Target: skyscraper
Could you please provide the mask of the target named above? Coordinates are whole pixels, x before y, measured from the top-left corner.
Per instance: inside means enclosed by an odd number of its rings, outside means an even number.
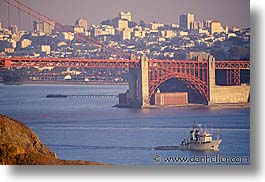
[[[225,32],[225,30],[220,21],[212,21],[210,25],[210,32],[213,36],[214,33],[219,33],[217,34],[224,32]]]
[[[180,16],[180,23],[179,21],[180,25],[180,28],[187,29],[189,30],[192,29],[192,25],[193,25],[195,19],[193,14],[189,13],[181,15]]]
[[[119,15],[119,19],[124,20],[132,21],[132,17],[131,12],[120,12]]]
[[[51,34],[52,31],[55,27],[55,22],[51,21],[49,23],[42,21],[38,21],[34,20],[33,23],[33,30],[38,32],[42,32],[46,33]]]
[[[121,20],[118,20],[117,24],[117,28],[120,30],[128,28],[128,20],[123,19],[119,19]]]

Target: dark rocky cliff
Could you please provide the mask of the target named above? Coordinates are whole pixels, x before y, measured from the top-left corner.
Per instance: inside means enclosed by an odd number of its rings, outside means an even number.
[[[5,165],[99,165],[103,164],[98,162],[67,160],[62,160],[56,157],[56,154],[53,152],[39,140],[38,136],[29,128],[25,124],[2,115],[0,115],[0,164]]]

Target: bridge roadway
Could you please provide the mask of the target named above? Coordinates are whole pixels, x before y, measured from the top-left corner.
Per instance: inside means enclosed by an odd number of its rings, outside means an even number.
[[[10,68],[13,67],[19,68],[24,67],[61,67],[84,68],[107,68],[111,69],[116,68],[129,69],[129,91],[128,100],[136,105],[147,106],[150,104],[150,99],[155,93],[157,88],[164,82],[172,78],[183,80],[192,90],[197,90],[208,103],[216,103],[225,102],[229,103],[238,102],[245,102],[248,98],[250,86],[241,86],[240,70],[250,70],[250,61],[234,60],[227,60],[215,61],[213,57],[209,58],[209,60],[148,60],[147,56],[142,56],[140,60],[134,59],[131,60],[127,59],[122,60],[104,59],[65,58],[40,58],[22,57],[0,58],[0,67]],[[215,85],[215,71],[218,70],[225,70],[226,74],[227,86],[231,87],[219,87]],[[86,98],[90,96],[82,96]],[[239,100],[244,96],[244,99]],[[225,100],[222,98],[228,98]]]
[[[135,68],[139,67],[140,63],[140,61],[136,59],[134,60],[129,60],[123,59],[125,60],[105,59],[96,59],[74,58],[56,58],[48,57],[43,58],[21,57],[13,57],[11,58],[0,58],[0,67],[10,68],[11,67],[61,67],[90,68]]]
[[[81,68],[79,67],[88,68],[140,68],[140,60],[136,59],[131,60],[99,59],[72,58],[55,58],[51,57],[43,58],[21,57],[14,57],[10,58],[0,57],[0,67],[10,68],[11,67],[72,67]],[[250,69],[250,60],[241,61],[243,60],[219,60],[215,62],[215,69],[238,70],[242,70]],[[163,67],[179,67],[180,64],[200,64],[204,61],[184,60],[149,60],[150,66],[155,68],[156,66]]]

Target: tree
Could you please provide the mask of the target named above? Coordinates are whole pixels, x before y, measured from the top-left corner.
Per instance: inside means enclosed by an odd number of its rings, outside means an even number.
[[[130,21],[128,25],[130,27],[128,28],[132,28],[138,25],[137,24],[137,23],[133,21]]]
[[[2,77],[3,83],[9,83],[22,82],[22,80],[19,76],[13,75],[5,75]]]
[[[139,24],[140,26],[144,28],[148,27],[148,23],[147,25],[142,19]]]
[[[229,60],[244,60],[242,59],[250,60],[250,50],[248,48],[238,45],[234,45],[236,46],[232,46],[228,52],[229,52],[229,55],[228,56]]]
[[[222,48],[215,48],[211,49],[210,53],[214,56],[216,60],[226,60],[227,57],[226,54],[225,50]]]

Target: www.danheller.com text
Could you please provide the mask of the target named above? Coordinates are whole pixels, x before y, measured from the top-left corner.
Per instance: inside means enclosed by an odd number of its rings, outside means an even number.
[[[233,163],[249,163],[249,157],[247,156],[225,156],[217,155],[209,156],[211,155],[197,156],[195,155],[187,157],[183,156],[167,156],[155,155],[153,160],[155,164],[156,163],[163,163],[167,164],[182,163],[210,163],[214,164],[214,163],[218,164]]]

